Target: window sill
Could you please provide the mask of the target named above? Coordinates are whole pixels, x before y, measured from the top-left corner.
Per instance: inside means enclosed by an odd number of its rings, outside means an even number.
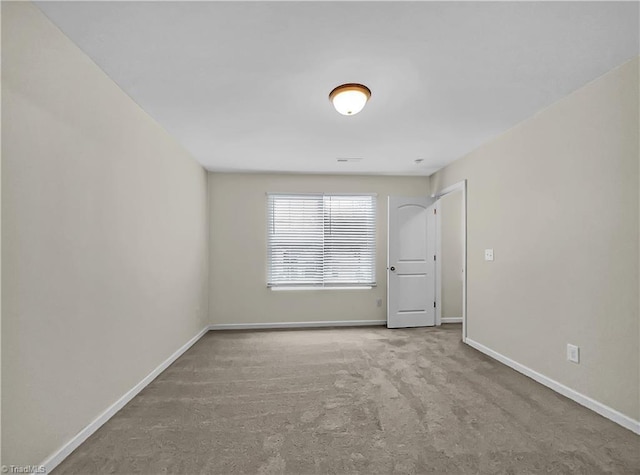
[[[375,286],[326,286],[322,287],[318,286],[270,286],[269,289],[273,291],[290,291],[305,290],[309,291],[322,290],[370,290]]]

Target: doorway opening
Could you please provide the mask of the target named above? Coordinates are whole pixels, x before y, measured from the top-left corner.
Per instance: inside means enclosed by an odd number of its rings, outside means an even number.
[[[466,280],[467,252],[467,218],[466,179],[433,195],[436,200],[436,252],[437,256],[436,265],[436,325],[452,323],[462,323],[462,342],[466,341],[467,333],[467,301]]]

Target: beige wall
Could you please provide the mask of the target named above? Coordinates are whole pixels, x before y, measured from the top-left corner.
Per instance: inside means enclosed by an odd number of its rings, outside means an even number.
[[[227,174],[209,173],[211,239],[210,244],[210,318],[212,324],[231,323],[255,323],[360,320],[386,320],[386,270],[387,196],[392,195],[421,196],[429,194],[427,177],[332,176],[310,175],[243,174]],[[378,212],[376,273],[378,286],[370,290],[314,290],[272,291],[266,287],[267,232],[266,218],[266,192],[370,192],[378,194],[377,208]],[[382,299],[382,307],[376,307],[376,299]]]
[[[441,258],[441,274],[442,318],[462,318],[463,288],[463,276],[462,272],[463,264],[463,191],[456,191],[443,196],[440,200],[440,212]]]
[[[2,453],[2,407],[1,403],[2,397],[2,353],[2,334],[1,330],[2,326],[2,271],[1,273],[2,265],[2,251],[1,253],[2,245],[2,220],[1,216],[2,214],[1,210],[2,208],[1,203],[2,189],[1,185],[2,181],[2,173],[1,175],[2,166],[0,166],[0,468],[3,464]],[[1,135],[2,128],[2,120],[0,116],[0,157],[1,159],[2,138],[1,140],[2,134]],[[2,14],[2,10],[0,7],[0,36],[2,32],[2,20],[1,22]],[[2,80],[0,77],[0,90]],[[0,63],[0,72],[2,68]]]
[[[2,202],[2,371],[3,463],[8,464],[39,464],[197,333],[207,322],[207,229],[206,172],[32,4],[2,2]]]
[[[636,58],[584,87],[432,176],[431,187],[435,191],[466,178],[468,182],[468,337],[575,390],[611,407],[636,420],[640,419],[638,261],[639,256],[638,211],[639,124],[638,115],[638,62]],[[582,362],[578,365],[566,361],[566,343],[580,345]],[[495,262],[485,262],[482,255],[485,248],[494,248]]]

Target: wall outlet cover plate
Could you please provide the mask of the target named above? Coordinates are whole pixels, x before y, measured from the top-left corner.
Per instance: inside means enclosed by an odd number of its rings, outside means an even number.
[[[575,363],[579,363],[580,356],[579,353],[579,347],[575,345],[569,344],[567,344],[567,360],[568,360]]]

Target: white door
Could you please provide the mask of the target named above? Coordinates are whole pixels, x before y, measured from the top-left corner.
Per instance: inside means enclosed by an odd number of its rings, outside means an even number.
[[[431,326],[435,325],[435,250],[436,224],[434,199],[427,197],[389,197],[388,216],[388,249],[387,278],[388,292],[387,327],[392,328]]]

